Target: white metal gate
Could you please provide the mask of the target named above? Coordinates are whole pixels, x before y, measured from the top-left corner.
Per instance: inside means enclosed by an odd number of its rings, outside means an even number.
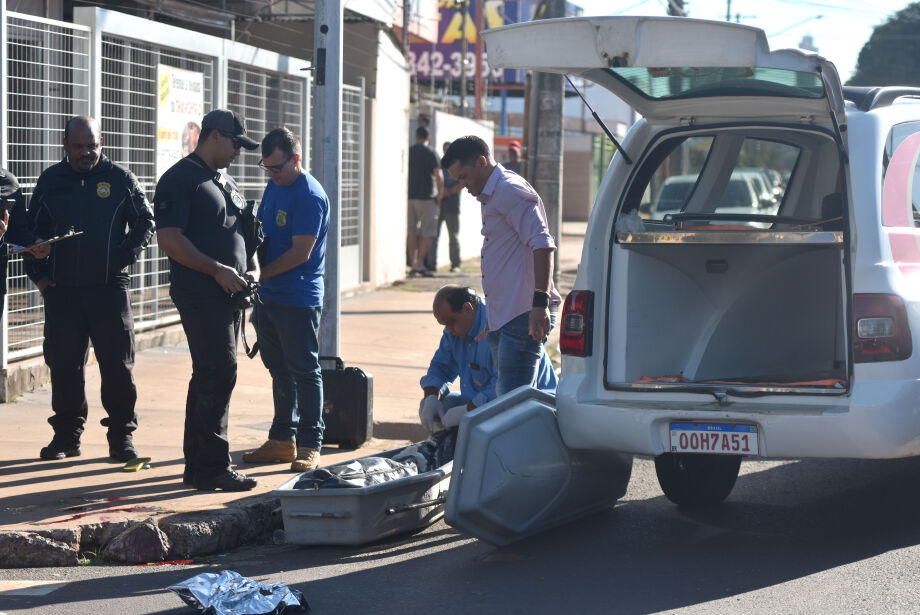
[[[342,94],[342,144],[341,149],[342,161],[340,190],[341,206],[340,226],[341,230],[341,247],[339,259],[341,288],[345,289],[359,287],[363,277],[363,216],[364,122],[364,86],[363,78],[360,86],[343,85]]]
[[[104,154],[132,171],[151,198],[156,181],[157,67],[161,64],[198,72],[203,74],[205,109],[226,106],[247,115],[249,131],[260,136],[269,124],[287,125],[310,144],[304,130],[308,123],[308,77],[300,72],[296,60],[229,41],[101,9],[77,7],[74,18],[83,24],[66,23],[6,12],[6,150],[9,169],[19,178],[26,196],[30,196],[40,172],[63,157],[61,145],[66,118],[81,114],[92,114],[101,120]],[[24,274],[21,259],[13,258],[9,266],[9,299],[7,344],[0,346],[5,360],[40,354],[43,337],[43,312],[39,295]],[[155,243],[131,269],[130,296],[138,330],[178,321],[178,315],[168,295],[168,262]],[[257,166],[259,152],[253,152],[231,168],[249,198],[259,198],[266,182]],[[238,58],[258,58],[259,66],[242,63]]]
[[[6,100],[6,161],[8,169],[18,178],[24,194],[28,200],[41,171],[62,159],[63,126],[69,117],[90,112],[90,54],[91,34],[88,28],[15,13],[6,13],[6,52],[7,78],[5,86]],[[25,274],[22,259],[14,256],[8,264],[8,309],[6,313],[6,341],[4,361],[37,353],[41,348],[44,321],[40,295]]]

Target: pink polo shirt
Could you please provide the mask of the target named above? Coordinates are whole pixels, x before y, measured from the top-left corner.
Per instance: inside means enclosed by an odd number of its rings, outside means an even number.
[[[488,329],[495,331],[516,317],[531,310],[535,285],[534,281],[533,250],[557,247],[548,229],[546,213],[541,199],[528,182],[518,175],[497,164],[478,198],[481,203],[483,245],[481,253],[482,285],[486,298]],[[562,298],[550,281],[550,304],[561,304]]]

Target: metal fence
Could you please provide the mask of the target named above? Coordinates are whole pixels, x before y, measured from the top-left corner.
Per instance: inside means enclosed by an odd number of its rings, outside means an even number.
[[[239,113],[245,118],[247,131],[257,140],[272,129],[285,126],[298,136],[303,134],[303,111],[304,105],[303,80],[230,62],[228,69],[227,86],[227,107]],[[250,151],[243,149],[237,160],[228,170],[247,199],[260,199],[266,184],[266,177],[258,166],[261,155],[260,150]]]
[[[204,100],[211,100],[213,84],[213,58],[121,37],[102,35],[101,100],[101,121],[104,151],[109,158],[132,171],[151,200],[156,182],[157,128],[157,71],[160,64],[203,73]],[[129,294],[137,330],[177,321],[178,314],[168,295],[168,259],[158,247],[155,240],[130,269]]]
[[[342,159],[340,192],[341,200],[341,216],[340,220],[341,236],[342,247],[359,245],[361,240],[362,178],[362,158],[361,154],[363,127],[363,88],[345,85],[342,92]]]
[[[9,170],[17,176],[25,196],[30,196],[41,170],[61,160],[63,129],[66,118],[76,114],[85,114],[89,111],[90,53],[90,32],[87,28],[11,13],[7,17],[7,63],[8,75],[5,91],[7,102],[7,157]],[[43,315],[39,293],[26,277],[21,258],[13,257],[8,265],[8,359],[36,353],[43,339]]]
[[[40,171],[61,159],[63,127],[68,116],[90,113],[91,56],[92,33],[89,28],[8,12],[8,78],[6,86],[8,114],[8,157],[10,170],[19,177],[25,194],[30,196]],[[98,77],[103,151],[111,160],[132,170],[151,199],[156,181],[157,117],[157,67],[161,64],[203,73],[205,109],[213,108],[216,58],[124,37],[102,34],[100,51],[101,73]],[[247,116],[247,128],[255,135],[262,135],[268,127],[285,124],[300,135],[304,114],[304,79],[229,61],[226,80],[227,106]],[[178,315],[168,295],[168,260],[154,243],[130,270],[130,297],[138,330],[178,321]],[[9,264],[9,292],[7,361],[40,353],[43,336],[43,311],[39,294],[24,275],[22,261],[16,256]],[[230,170],[248,198],[259,199],[266,180],[257,166],[259,152],[245,152]]]

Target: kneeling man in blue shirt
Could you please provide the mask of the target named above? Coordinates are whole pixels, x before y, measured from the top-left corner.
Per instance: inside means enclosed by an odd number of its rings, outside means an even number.
[[[432,359],[427,373],[419,382],[425,394],[420,404],[419,415],[422,424],[432,433],[459,425],[465,413],[496,398],[497,371],[493,366],[491,351],[486,339],[476,340],[486,327],[485,301],[472,288],[449,285],[443,287],[436,293],[433,304],[433,316],[444,328],[439,346]],[[555,394],[557,379],[546,353],[542,353],[542,359],[538,369],[537,385],[540,390]],[[449,387],[459,376],[460,392],[450,391]]]

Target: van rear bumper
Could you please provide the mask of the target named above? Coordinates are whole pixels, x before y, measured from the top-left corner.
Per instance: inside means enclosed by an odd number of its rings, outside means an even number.
[[[729,405],[719,405],[706,395],[697,394],[651,393],[606,399],[589,399],[577,392],[585,378],[580,374],[564,374],[557,391],[557,412],[560,431],[566,446],[578,449],[610,449],[633,454],[658,455],[669,451],[669,423],[675,420],[757,424],[761,456],[768,458],[858,458],[871,459],[894,458],[920,455],[920,380],[897,380],[862,382],[854,386],[849,396],[842,396],[830,402],[827,398],[800,396],[766,396],[758,398],[730,398]]]

